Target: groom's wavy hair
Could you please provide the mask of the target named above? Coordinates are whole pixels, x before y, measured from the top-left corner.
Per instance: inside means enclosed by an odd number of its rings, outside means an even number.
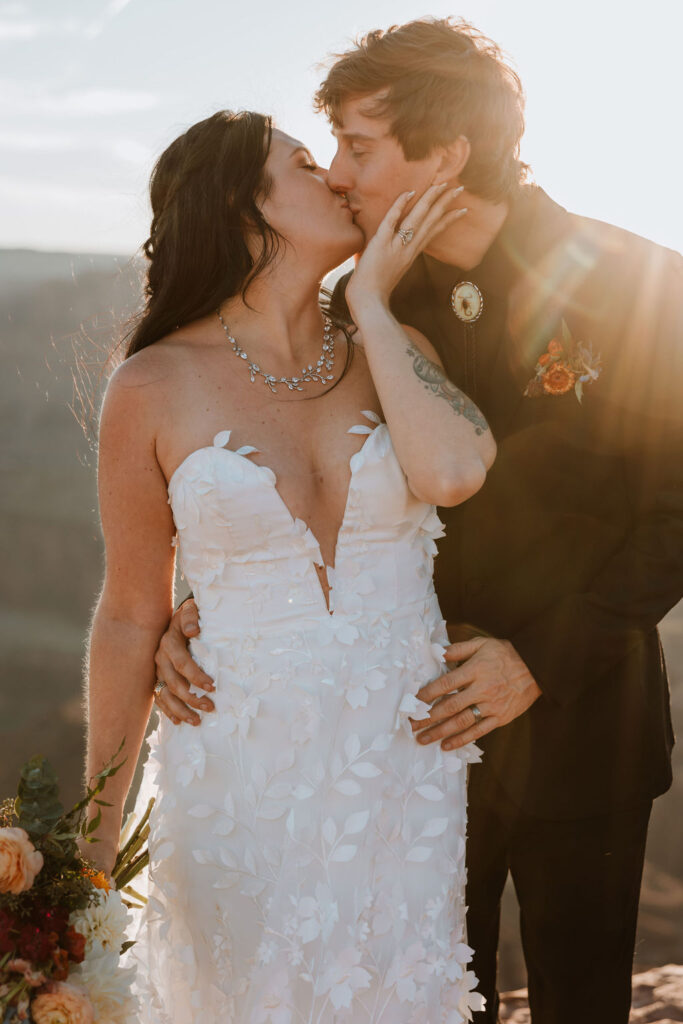
[[[159,340],[173,330],[214,312],[226,299],[241,294],[244,299],[250,282],[271,263],[279,251],[280,237],[266,221],[256,200],[266,197],[273,185],[265,169],[273,132],[272,118],[256,112],[223,110],[194,125],[167,147],[154,166],[150,183],[152,218],[150,234],[142,248],[149,261],[145,288],[146,304],[127,339],[125,358]],[[248,247],[245,236],[247,227],[261,239],[256,259]]]
[[[335,128],[342,128],[341,107],[346,100],[375,97],[364,113],[370,116],[389,119],[391,135],[399,142],[407,161],[424,159],[438,146],[450,145],[459,135],[467,136],[472,150],[459,181],[472,193],[495,202],[512,196],[526,176],[529,167],[519,159],[519,147],[524,128],[524,92],[518,75],[505,60],[499,47],[465,20],[424,18],[385,30],[374,30],[356,41],[355,47],[336,56],[314,98],[316,110],[324,111]]]

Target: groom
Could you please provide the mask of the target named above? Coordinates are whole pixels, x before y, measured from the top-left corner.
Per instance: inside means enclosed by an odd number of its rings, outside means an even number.
[[[416,742],[439,742],[447,749],[480,740],[485,760],[472,770],[469,793],[468,930],[487,1010],[475,1016],[483,1023],[497,1020],[496,964],[501,894],[509,872],[518,891],[533,1024],[625,1024],[629,1016],[631,972],[642,864],[652,799],[670,786],[672,734],[666,673],[656,624],[683,594],[683,262],[679,255],[619,229],[567,213],[539,188],[528,184],[518,154],[523,125],[522,88],[495,45],[466,25],[448,20],[423,20],[369,35],[334,62],[315,99],[330,119],[339,146],[328,175],[329,186],[346,194],[358,224],[370,238],[397,193],[445,180],[465,187],[457,202],[469,212],[417,259],[392,297],[396,318],[421,330],[437,348],[451,380],[473,397],[486,416],[498,443],[498,457],[481,492],[460,507],[439,510],[447,528],[436,563],[436,584],[442,610],[450,624],[470,624],[469,639],[452,645],[448,655],[454,669],[419,692],[433,706],[430,727],[416,731]],[[197,631],[192,602],[176,614],[158,654],[159,677],[190,706],[201,708],[182,677],[202,686],[207,679],[189,659],[185,639]],[[346,277],[336,287],[332,307],[344,317]],[[163,708],[170,714],[192,713],[178,701]]]

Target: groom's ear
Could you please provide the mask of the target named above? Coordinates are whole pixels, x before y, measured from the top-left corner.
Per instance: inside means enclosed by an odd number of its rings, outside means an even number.
[[[466,136],[460,135],[448,146],[440,147],[440,157],[434,180],[434,184],[445,182],[455,183],[465,167],[469,159],[471,151],[471,145]]]

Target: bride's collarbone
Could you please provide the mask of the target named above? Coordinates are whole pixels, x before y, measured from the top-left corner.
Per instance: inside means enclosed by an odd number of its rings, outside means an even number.
[[[175,420],[165,443],[157,446],[163,468],[168,468],[168,477],[195,451],[215,445],[236,452],[244,448],[253,449],[243,454],[254,464],[268,467],[276,476],[279,488],[312,495],[321,492],[332,492],[346,484],[349,473],[349,460],[364,439],[348,432],[349,428],[363,423],[362,414],[351,415],[347,413],[325,423],[297,424],[267,417],[253,418],[220,415],[199,421]]]
[[[348,461],[364,438],[348,432],[354,426],[368,424],[362,410],[378,411],[376,395],[370,379],[357,377],[352,368],[349,377],[327,394],[318,396],[315,392],[299,396],[267,394],[264,388],[240,386],[234,375],[186,379],[162,410],[162,428],[157,449],[164,456],[162,466],[172,471],[195,450],[212,446],[217,435],[229,431],[229,438],[222,446],[235,451],[247,445],[258,450],[248,456],[253,462],[269,467],[284,486],[309,490],[332,483],[330,476],[340,476],[345,485],[348,478]]]
[[[229,403],[183,402],[181,407],[195,411],[189,416],[173,416],[165,432],[169,440],[165,447],[169,450],[170,461],[179,462],[195,449],[211,445],[217,434],[227,431],[231,433],[225,447],[235,450],[245,446],[256,448],[257,452],[250,456],[254,461],[267,464],[276,474],[295,474],[307,477],[344,464],[353,453],[362,439],[349,431],[352,427],[368,424],[361,410],[375,409],[376,400],[364,395],[352,403],[331,403],[324,409],[316,402],[278,403],[279,408],[243,402]]]

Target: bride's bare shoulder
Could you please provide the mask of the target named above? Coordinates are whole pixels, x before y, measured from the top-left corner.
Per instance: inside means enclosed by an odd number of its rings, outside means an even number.
[[[109,379],[108,387],[124,388],[147,387],[161,384],[173,374],[178,359],[177,346],[173,345],[169,338],[160,340],[124,358],[116,367]]]
[[[177,346],[164,338],[122,359],[108,379],[100,416],[100,442],[104,433],[134,433],[139,437],[147,437],[151,440],[156,434],[165,410],[173,399],[181,372],[181,359]]]
[[[196,363],[207,343],[207,317],[191,323],[173,331],[127,357],[122,361],[110,378],[110,385],[119,388],[144,388],[150,391],[159,392],[162,400],[169,399],[176,386],[182,382],[187,373],[189,365]]]
[[[190,339],[174,332],[124,358],[114,370],[108,380],[105,403],[116,397],[117,403],[124,407],[130,405],[145,407],[151,412],[155,407],[163,408],[168,402],[173,401],[187,367],[188,353],[194,346]]]

